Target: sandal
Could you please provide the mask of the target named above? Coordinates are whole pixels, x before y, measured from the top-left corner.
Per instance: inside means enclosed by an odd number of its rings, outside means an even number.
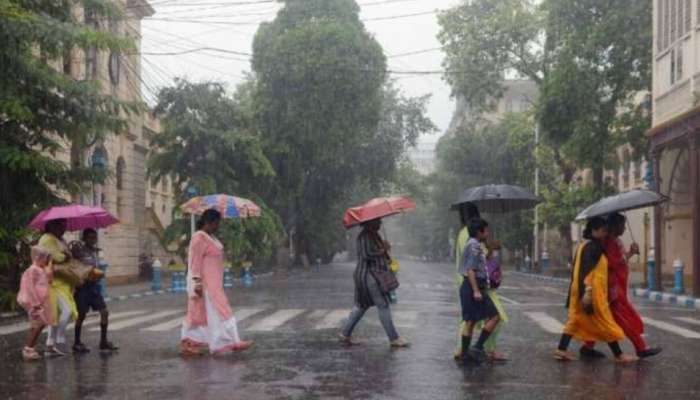
[[[399,338],[395,340],[390,342],[390,346],[393,348],[406,348],[411,346],[410,342],[408,342],[401,338]]]
[[[86,347],[83,343],[77,343],[72,346],[72,348],[73,352],[77,354],[85,354],[90,352],[90,349]]]
[[[495,351],[487,353],[488,359],[492,362],[507,362],[508,358],[503,354]]]
[[[99,349],[102,351],[116,351],[120,348],[111,342],[105,342],[100,344]]]
[[[554,354],[554,358],[560,361],[576,361],[577,357],[572,353],[568,351],[565,351],[557,349]]]
[[[356,341],[350,336],[346,336],[342,333],[338,333],[338,340],[343,344],[347,346],[352,346],[362,344],[358,341]]]
[[[240,341],[234,345],[231,351],[234,352],[241,352],[249,349],[253,346],[254,342],[252,341]]]
[[[42,358],[40,354],[34,349],[36,348],[27,347],[25,346],[22,350],[22,356],[25,361],[33,361],[38,360]]]
[[[618,363],[624,364],[631,363],[638,361],[639,359],[637,356],[629,354],[624,353],[614,359]]]

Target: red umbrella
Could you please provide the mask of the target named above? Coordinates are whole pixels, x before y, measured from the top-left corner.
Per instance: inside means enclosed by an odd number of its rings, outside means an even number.
[[[376,219],[394,215],[408,211],[412,211],[416,209],[416,204],[409,198],[402,196],[394,196],[396,197],[375,198],[362,205],[347,209],[343,218],[343,223],[346,228],[349,229],[359,224]]]

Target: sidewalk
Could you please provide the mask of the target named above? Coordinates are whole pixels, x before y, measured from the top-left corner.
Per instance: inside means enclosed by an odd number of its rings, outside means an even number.
[[[697,310],[700,310],[700,298],[695,297],[683,294],[676,294],[669,292],[647,290],[642,283],[644,278],[642,273],[634,270],[630,275],[630,291],[633,296],[649,300],[650,301],[683,306]],[[557,276],[550,275],[546,273],[539,273],[531,271],[520,271],[514,270],[513,273],[539,280],[558,283],[567,284],[570,282],[570,278],[564,278]],[[663,286],[668,287],[668,285]]]

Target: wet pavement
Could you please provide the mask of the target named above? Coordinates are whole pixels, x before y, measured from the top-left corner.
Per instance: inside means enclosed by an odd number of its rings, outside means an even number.
[[[178,355],[179,321],[186,307],[184,294],[170,294],[112,303],[111,338],[122,347],[116,355],[93,353],[24,363],[19,355],[25,332],[8,332],[8,328],[0,325],[0,397],[11,399],[446,399],[700,399],[700,313],[688,309],[642,301],[637,303],[647,320],[647,340],[665,348],[660,357],[630,365],[617,365],[610,359],[588,362],[559,363],[551,358],[565,314],[563,304],[566,286],[508,274],[500,291],[510,318],[500,337],[501,348],[512,360],[506,364],[459,368],[452,359],[459,311],[450,265],[403,261],[400,277],[399,303],[392,309],[399,332],[414,344],[410,349],[391,350],[374,310],[368,312],[355,334],[364,344],[350,348],[339,346],[335,336],[353,301],[352,264],[338,264],[310,272],[292,272],[258,280],[250,290],[238,287],[228,291],[243,337],[257,342],[253,350],[242,354],[184,359]],[[99,333],[95,318],[84,328],[85,342],[95,348]]]

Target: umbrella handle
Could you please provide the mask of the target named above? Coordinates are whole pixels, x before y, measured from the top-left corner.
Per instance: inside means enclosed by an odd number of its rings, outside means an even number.
[[[634,233],[631,227],[631,225],[628,218],[626,218],[626,220],[627,230],[629,231],[632,241],[632,243],[637,243],[635,237],[634,238]],[[639,258],[642,256],[639,254],[637,254],[637,261],[639,261]]]

